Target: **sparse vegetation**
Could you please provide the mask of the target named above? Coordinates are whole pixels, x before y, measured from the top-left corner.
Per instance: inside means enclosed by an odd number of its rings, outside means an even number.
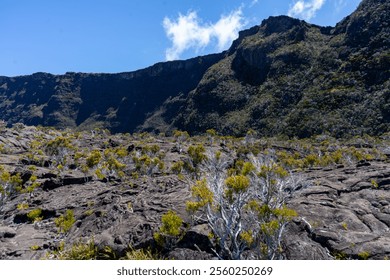
[[[86,243],[80,242],[75,242],[69,249],[65,249],[65,243],[60,244],[59,248],[55,251],[53,251],[45,257],[49,259],[70,260],[94,260],[98,259],[99,251],[93,239]]]
[[[363,260],[367,260],[370,256],[370,253],[366,251],[361,251],[363,252],[359,252],[358,255],[359,259]]]
[[[86,162],[87,166],[90,168],[92,168],[99,164],[102,158],[102,156],[99,150],[93,150],[89,156],[87,157]],[[80,157],[82,156],[80,155],[79,155]]]
[[[42,216],[42,209],[38,208],[34,209],[28,212],[27,215],[28,219],[32,222],[36,222],[41,221],[43,217]]]
[[[162,247],[172,248],[179,239],[182,233],[182,229],[181,229],[183,222],[182,218],[173,211],[169,211],[161,217],[162,225],[159,230],[159,231],[154,234],[154,238],[158,245]]]
[[[195,200],[187,202],[187,210],[194,215],[194,219],[206,219],[212,230],[218,244],[219,251],[214,252],[222,259],[241,259],[244,251],[249,248],[254,250],[256,258],[263,259],[279,259],[283,257],[283,251],[281,245],[282,234],[287,223],[297,215],[295,211],[284,206],[288,198],[299,186],[299,181],[271,159],[256,157],[252,155],[249,162],[236,162],[236,168],[232,170],[226,170],[230,160],[218,153],[205,164],[206,170],[204,179],[196,183],[192,188],[192,194]],[[202,210],[200,216],[196,217],[198,210]]]
[[[84,242],[80,240],[68,246],[63,242],[60,242],[59,246],[54,250],[51,251],[46,254],[45,259],[70,260],[116,260],[120,259],[125,260],[158,260],[162,257],[150,249],[133,249],[130,245],[126,252],[124,257],[120,257],[113,251],[111,247],[107,246],[100,248],[95,244],[94,237],[88,241]],[[34,246],[35,250],[39,250],[41,248],[38,246]]]
[[[33,251],[36,251],[40,249],[40,246],[38,245],[33,245],[29,248]]]
[[[74,216],[74,215],[73,211],[68,209],[64,214],[59,217],[55,219],[55,223],[60,233],[65,233],[69,231],[72,227],[76,220]]]
[[[129,260],[161,260],[161,256],[160,256],[157,254],[152,252],[151,249],[140,249],[136,250],[131,248],[130,249],[126,254],[126,256],[122,259]]]
[[[22,189],[22,184],[23,182],[21,178],[21,174],[17,173],[13,175],[2,166],[0,164],[0,203],[6,200],[6,198],[11,196]]]
[[[326,136],[304,139],[280,140],[276,138],[258,138],[255,132],[249,132],[246,138],[219,136],[210,130],[205,135],[192,137],[185,135],[180,141],[181,151],[177,150],[177,136],[133,135],[110,135],[109,141],[99,133],[81,132],[77,134],[69,130],[65,132],[46,128],[44,132],[37,130],[27,146],[41,151],[19,151],[9,150],[7,155],[18,159],[18,169],[8,164],[0,166],[0,195],[3,203],[8,203],[10,199],[17,201],[13,208],[18,211],[17,222],[22,223],[34,223],[44,219],[44,223],[36,223],[33,227],[53,227],[68,244],[53,250],[40,246],[29,249],[42,253],[50,252],[51,258],[64,259],[74,258],[87,259],[121,258],[128,259],[164,259],[177,246],[187,229],[199,224],[208,224],[207,237],[215,256],[224,259],[284,259],[285,249],[282,241],[286,226],[292,219],[299,221],[296,211],[287,206],[290,198],[297,188],[305,188],[306,182],[300,180],[300,174],[317,170],[331,170],[373,164],[378,160],[384,164],[388,161],[386,147],[390,147],[389,138],[375,138],[333,139]],[[122,201],[119,195],[99,201],[89,197],[81,203],[82,209],[67,210],[56,217],[52,211],[41,204],[42,195],[52,188],[63,191],[72,180],[77,182],[77,188],[84,188],[84,184],[103,194],[114,189],[122,195],[127,192],[132,195],[153,189],[159,195],[182,189],[187,186],[191,188],[192,199],[184,202],[190,218],[179,217],[177,213],[169,211],[162,216],[160,224],[154,227],[154,243],[150,248],[132,249],[120,256],[111,249],[102,249],[90,243],[80,242],[72,243],[67,239],[78,231],[71,231],[76,221],[75,213],[79,213],[79,221],[95,222],[101,226],[113,214],[113,208],[105,206],[115,200],[115,212],[137,216],[145,202],[136,197]],[[383,177],[373,175],[367,181],[378,194],[378,202],[385,204],[386,196],[382,193]],[[326,224],[317,218],[312,218],[306,227],[319,230]],[[335,258],[362,258],[367,256],[354,253],[338,252]],[[341,220],[336,225],[343,232],[353,233],[352,226]],[[312,181],[319,188],[325,183],[318,178]],[[164,209],[158,202],[154,205],[148,202],[151,208]],[[32,153],[36,159],[29,159],[25,156]],[[27,126],[17,132],[23,134]]]
[[[21,203],[17,205],[17,209],[20,210],[25,210],[29,208],[29,205],[26,203]]]
[[[200,167],[201,163],[205,161],[207,157],[205,153],[206,152],[205,147],[201,144],[195,146],[193,145],[189,146],[187,152],[189,156],[190,161],[185,164],[185,167],[187,171],[193,174],[195,178],[199,179],[200,173]]]

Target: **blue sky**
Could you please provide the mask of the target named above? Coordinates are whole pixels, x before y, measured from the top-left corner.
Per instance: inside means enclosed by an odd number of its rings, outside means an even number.
[[[205,54],[219,52],[228,48],[238,31],[261,23],[263,19],[277,15],[289,15],[319,25],[333,26],[357,7],[361,0],[212,0],[199,0],[195,1],[179,0],[36,0],[0,0],[0,76],[13,76],[30,74],[36,72],[47,72],[55,74],[62,74],[69,71],[80,72],[104,72],[111,73],[137,70],[165,60],[184,59]]]

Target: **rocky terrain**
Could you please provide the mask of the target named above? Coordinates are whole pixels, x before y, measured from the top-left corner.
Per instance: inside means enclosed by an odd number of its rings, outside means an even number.
[[[0,117],[10,125],[19,122],[29,125],[42,125],[60,128],[108,128],[112,132],[129,132],[140,131],[171,132],[175,129],[185,130],[191,133],[202,133],[211,128],[217,129],[220,134],[242,136],[251,128],[264,136],[282,135],[302,138],[325,133],[338,137],[345,137],[364,134],[377,135],[390,131],[390,69],[390,0],[363,0],[354,13],[344,19],[334,27],[321,27],[285,16],[270,17],[257,26],[241,32],[238,38],[226,52],[182,61],[160,63],[145,69],[129,73],[107,74],[68,73],[61,75],[38,73],[29,76],[11,77],[0,77]]]
[[[388,163],[375,161],[371,162],[359,163],[355,165],[335,168],[327,168],[307,171],[306,174],[313,184],[311,187],[301,193],[291,202],[290,207],[294,208],[306,221],[299,221],[292,225],[291,229],[293,233],[289,238],[288,244],[291,248],[290,259],[330,259],[329,251],[337,259],[355,259],[362,258],[366,255],[368,259],[388,259],[390,248],[389,184],[390,172]],[[373,181],[378,183],[378,187],[373,187]]]
[[[92,244],[95,252],[90,258],[124,258],[130,249],[137,252],[141,249],[155,252],[154,258],[183,259],[215,259],[216,242],[210,235],[211,230],[206,221],[192,222],[191,215],[186,209],[186,202],[192,199],[191,188],[196,182],[190,169],[177,170],[177,162],[191,162],[190,147],[196,145],[204,146],[205,161],[201,165],[206,166],[213,153],[219,151],[233,159],[232,165],[254,153],[260,156],[274,153],[277,163],[301,178],[302,185],[288,201],[287,206],[296,211],[298,215],[289,222],[283,235],[283,256],[288,259],[388,259],[390,255],[390,163],[388,159],[390,143],[388,137],[376,138],[356,138],[344,142],[334,139],[320,139],[285,141],[270,139],[220,137],[214,134],[194,137],[167,137],[145,134],[139,135],[111,134],[107,131],[74,132],[24,126],[20,124],[11,129],[3,128],[0,138],[0,184],[3,188],[0,203],[0,255],[2,259],[11,259],[76,258],[81,255],[66,255],[69,250],[75,250],[83,244]],[[182,234],[172,246],[161,247],[157,244],[155,233],[161,231],[162,215],[174,210],[183,219],[179,224]],[[57,221],[65,216],[68,210],[72,212],[73,220],[67,229]],[[160,158],[160,163],[148,165],[145,156]],[[20,185],[13,191],[4,191],[6,185],[12,182]],[[108,167],[112,159],[111,155],[115,155],[117,169]],[[95,151],[101,152],[102,157],[91,164]],[[85,171],[85,163],[91,167]]]

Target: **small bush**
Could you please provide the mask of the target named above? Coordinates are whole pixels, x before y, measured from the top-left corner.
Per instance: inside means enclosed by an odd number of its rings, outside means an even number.
[[[29,208],[29,205],[26,203],[21,203],[17,205],[17,209],[20,210],[25,210]]]
[[[93,150],[89,156],[87,157],[86,162],[87,166],[90,168],[91,168],[97,165],[101,161],[102,157],[101,152],[97,150]]]
[[[177,237],[176,236],[180,235],[180,228],[183,222],[183,221],[175,212],[170,210],[170,211],[162,216],[162,225],[160,229],[160,232],[164,234]]]
[[[291,197],[291,193],[299,188],[298,180],[289,172],[280,165],[270,158],[252,157],[250,162],[236,161],[234,167],[227,170],[221,167],[230,167],[225,161],[217,162],[208,161],[206,178],[195,183],[191,190],[194,199],[186,203],[186,208],[195,219],[206,219],[212,231],[218,246],[215,252],[220,259],[240,259],[244,257],[243,253],[247,249],[252,249],[253,258],[260,259],[280,259],[284,258],[281,242],[282,235],[286,225],[297,215],[295,211],[286,207],[284,202]]]
[[[41,183],[37,182],[37,176],[33,175],[32,175],[28,181],[26,183],[26,188],[21,192],[24,192],[33,193],[35,189],[41,186]]]
[[[59,136],[54,139],[49,141],[46,146],[45,150],[48,155],[58,155],[63,153],[65,149],[66,150],[70,150],[73,149],[72,144],[70,138],[62,136]]]
[[[366,260],[370,257],[370,253],[366,251],[363,251],[359,253],[358,254],[359,259]]]
[[[87,216],[91,216],[94,212],[94,210],[93,209],[89,209],[87,210],[83,213]]]
[[[158,245],[162,247],[164,247],[164,246],[169,248],[173,246],[180,237],[181,233],[182,233],[181,228],[183,221],[180,216],[178,216],[175,212],[170,210],[171,211],[169,211],[161,217],[162,225],[159,230],[159,232],[154,233],[154,238]]]
[[[40,249],[40,246],[38,245],[33,245],[29,248],[33,251],[36,251]]]
[[[35,222],[40,221],[44,218],[40,215],[42,215],[42,209],[38,208],[36,209],[34,209],[29,212],[28,211],[27,217],[28,217],[30,221]]]
[[[186,210],[191,213],[193,213],[200,209],[208,204],[212,204],[213,203],[214,195],[212,191],[208,188],[206,179],[204,179],[200,181],[197,181],[195,185],[191,188],[192,196],[197,200],[195,201],[187,201],[186,204]]]
[[[65,260],[94,260],[98,259],[99,254],[99,250],[95,244],[93,239],[87,243],[79,242],[74,243],[70,249],[65,250],[65,244],[63,243],[61,244],[59,250],[52,253],[52,258],[56,259]]]
[[[206,154],[205,153],[205,149],[203,145],[192,145],[188,148],[187,152],[190,158],[191,162],[190,164],[185,165],[185,167],[189,172],[193,172],[196,178],[200,177],[199,176],[200,166],[207,158]]]
[[[182,161],[178,161],[174,163],[173,162],[171,169],[172,172],[178,175],[179,173],[180,175],[182,171],[184,166],[184,162]]]
[[[58,228],[59,232],[64,233],[68,232],[76,221],[74,215],[73,211],[68,209],[65,213],[59,217],[55,219],[55,223]]]
[[[131,248],[126,254],[124,258],[122,259],[129,260],[159,260],[160,258],[157,254],[153,253],[150,249],[140,249],[136,250]]]

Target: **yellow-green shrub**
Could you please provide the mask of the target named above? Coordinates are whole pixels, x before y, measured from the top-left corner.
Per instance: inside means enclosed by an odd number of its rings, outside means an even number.
[[[65,233],[69,231],[75,222],[76,221],[73,210],[69,210],[68,208],[64,214],[59,217],[55,219],[55,223],[58,228],[58,231],[62,233]]]
[[[181,234],[182,233],[181,228],[183,221],[181,217],[177,215],[178,214],[171,210],[164,214],[161,219],[162,223],[161,227],[159,228],[159,232],[154,233],[154,238],[158,245],[162,246],[166,245],[165,246],[169,247],[178,240]]]
[[[27,217],[28,217],[30,221],[35,222],[40,221],[44,218],[40,215],[42,215],[42,209],[38,208],[37,208],[35,209],[34,209],[27,213]]]
[[[86,161],[87,166],[90,168],[91,168],[97,165],[101,161],[102,157],[102,155],[100,151],[98,150],[93,150],[87,158]]]

